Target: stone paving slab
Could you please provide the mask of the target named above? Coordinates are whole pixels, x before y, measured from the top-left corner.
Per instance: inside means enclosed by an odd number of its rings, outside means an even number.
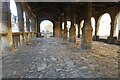
[[[20,46],[15,52],[13,55],[9,55],[5,57],[2,58],[2,77],[5,78],[118,78],[118,61],[119,57],[118,56],[119,50],[119,46],[115,45],[108,44],[100,42],[93,42],[93,47],[91,51],[80,51],[80,45],[77,44],[77,45],[69,43],[65,43],[65,45],[61,38],[35,38],[30,41],[30,44]]]

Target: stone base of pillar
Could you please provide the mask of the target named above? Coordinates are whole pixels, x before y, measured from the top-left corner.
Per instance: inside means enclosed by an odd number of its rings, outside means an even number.
[[[94,35],[93,37],[93,41],[98,41],[99,40],[99,36],[98,35]]]
[[[9,43],[8,37],[7,36],[3,36],[2,38],[1,36],[1,46],[2,56],[6,56],[10,55],[14,52],[14,48],[13,43],[11,43],[13,44]]]
[[[67,42],[67,37],[64,36],[63,39],[64,42]]]
[[[69,42],[72,43],[76,43],[76,38],[72,37],[74,38],[69,38]]]
[[[39,32],[40,33],[36,33],[36,37],[41,37],[41,33]]]
[[[107,41],[108,43],[113,44],[114,44],[117,39],[117,37],[108,36]]]
[[[115,44],[120,45],[120,40],[115,40]]]
[[[76,43],[76,32],[74,26],[72,29],[71,27],[69,34],[70,34],[69,37],[69,42],[74,43]]]
[[[68,39],[67,33],[67,29],[66,29],[63,36],[63,41],[65,41],[65,43]]]

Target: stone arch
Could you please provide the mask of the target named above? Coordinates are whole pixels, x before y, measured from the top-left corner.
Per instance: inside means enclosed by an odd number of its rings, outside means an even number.
[[[111,21],[111,17],[109,13],[106,13],[102,14],[99,18],[97,24],[98,28],[98,32],[97,36],[98,34],[100,38],[107,39],[107,38],[110,34],[111,24],[110,26]],[[108,24],[105,24],[108,22],[105,22],[104,17],[105,17],[109,19]],[[107,27],[102,27],[102,26],[106,26]],[[107,16],[108,16],[109,17],[107,17]],[[106,32],[107,32],[107,33],[106,34]]]
[[[120,11],[116,14],[114,22],[114,31],[113,36],[119,37],[118,36],[119,33],[120,27],[117,26],[120,26],[120,22],[119,24],[120,20]]]
[[[44,20],[40,22],[40,28],[41,36],[48,37],[49,36],[53,36],[54,28],[54,23],[50,20]]]

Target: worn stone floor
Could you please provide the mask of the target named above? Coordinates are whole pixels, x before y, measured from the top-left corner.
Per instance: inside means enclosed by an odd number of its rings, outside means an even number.
[[[115,45],[108,44],[101,42],[93,42],[93,47],[91,51],[81,51],[80,49],[80,45],[70,44],[72,43],[66,43],[61,40],[63,39],[58,38],[54,38],[50,37],[52,38],[36,38],[32,39],[28,45],[19,46],[19,47],[15,52],[13,55],[5,56],[7,57],[2,57],[2,77],[5,78],[118,78],[118,54],[120,53],[119,46]]]

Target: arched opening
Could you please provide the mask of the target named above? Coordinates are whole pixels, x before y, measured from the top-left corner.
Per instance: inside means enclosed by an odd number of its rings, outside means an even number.
[[[120,12],[119,12],[116,17],[117,21],[117,25],[114,27],[116,27],[114,36],[115,36],[120,39]],[[116,22],[115,21],[115,23],[116,23]]]
[[[32,21],[33,20],[29,19],[30,25],[30,32],[32,32]]]
[[[67,36],[69,40],[69,34],[70,30],[69,32],[71,25],[71,21],[67,21],[67,27],[66,25],[67,29]],[[64,30],[64,21],[62,24],[62,30]],[[63,32],[64,34],[64,31]]]
[[[120,40],[120,14],[119,12],[118,21],[118,25],[117,29],[118,29],[116,33],[117,33],[117,37],[118,35]]]
[[[69,35],[71,25],[71,21],[67,21],[67,29],[68,33],[67,31],[68,40],[70,35],[70,33]]]
[[[110,26],[111,21],[111,18],[109,14],[107,13],[103,14],[100,18],[100,20],[98,32],[99,38],[104,39],[108,39],[106,38],[110,35],[110,31],[111,25]]]
[[[76,29],[76,38],[78,35],[78,24],[75,25]]]
[[[54,36],[53,35],[53,23],[49,20],[43,20],[40,24],[40,28],[41,36],[46,37]]]
[[[84,24],[84,20],[83,19],[80,23],[80,35],[82,35],[82,28]]]
[[[93,29],[92,36],[96,35],[95,34],[95,18],[93,16],[91,19],[91,25]]]
[[[18,23],[18,17],[16,4],[14,0],[10,0],[10,4],[11,16],[11,22],[12,28],[12,32],[19,32]]]
[[[27,31],[26,20],[26,14],[27,13],[23,12],[24,24],[24,31],[26,32]]]

